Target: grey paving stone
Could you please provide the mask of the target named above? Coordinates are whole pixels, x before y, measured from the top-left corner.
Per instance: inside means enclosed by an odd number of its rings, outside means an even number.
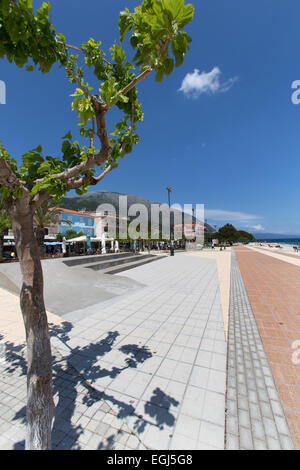
[[[202,421],[199,436],[199,441],[214,446],[219,449],[223,449],[224,447],[224,430],[222,426],[218,426],[214,424],[205,422],[206,421]]]
[[[278,439],[278,433],[276,425],[274,420],[269,418],[263,417],[263,422],[266,434],[268,438],[268,436],[275,439]]]
[[[227,408],[227,413],[231,415],[237,416],[237,405],[235,400],[232,400],[227,397],[227,402],[226,404]]]
[[[280,440],[276,438],[271,437],[267,435],[267,439],[268,447],[269,450],[282,450],[282,448]]]
[[[269,449],[268,448],[264,439],[263,441],[255,438],[253,439],[254,449],[255,450],[260,450],[264,451]]]
[[[226,450],[238,450],[240,449],[239,440],[238,436],[227,433],[226,436]]]
[[[250,429],[244,428],[240,426],[239,430],[240,438],[240,445],[241,449],[249,450],[253,450],[253,442],[252,433]]]
[[[251,430],[254,438],[260,440],[264,441],[266,447],[266,437],[264,428],[263,424],[261,420],[253,419],[251,421]]]
[[[275,415],[275,421],[277,429],[280,435],[284,435],[289,436],[289,430],[285,417],[283,417]]]
[[[250,417],[249,412],[244,410],[240,410],[242,409],[238,410],[238,416],[239,426],[241,426],[249,429],[251,428]]]
[[[261,402],[260,404],[260,408],[263,416],[271,419],[275,419],[273,417],[273,414],[271,406],[269,403]]]
[[[227,434],[227,433],[233,435],[238,435],[239,433],[239,425],[237,416],[227,415],[226,420],[226,436]]]
[[[281,448],[284,450],[294,450],[294,445],[292,439],[289,437],[284,435],[280,435]]]
[[[283,413],[278,394],[275,388],[272,374],[264,350],[236,258],[232,251],[230,300],[228,347],[228,358],[227,393],[226,431],[230,437],[226,441],[226,448],[231,449],[231,436],[239,436],[239,449],[271,449],[288,447],[292,441],[288,427]],[[231,410],[237,409],[237,415],[232,415]],[[286,435],[286,439],[281,439],[281,435]]]

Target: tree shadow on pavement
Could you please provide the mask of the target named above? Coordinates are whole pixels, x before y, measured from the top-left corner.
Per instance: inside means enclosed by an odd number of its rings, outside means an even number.
[[[49,325],[50,335],[59,339],[64,345],[64,351],[63,356],[53,347],[53,395],[56,406],[52,434],[52,449],[81,449],[88,445],[98,449],[114,449],[116,444],[123,442],[124,434],[129,436],[132,431],[137,437],[144,431],[146,426],[154,426],[159,429],[164,429],[164,426],[171,427],[175,424],[175,419],[170,410],[171,406],[178,406],[179,402],[158,388],[153,391],[150,399],[144,403],[144,414],[138,414],[134,407],[135,400],[127,396],[125,401],[121,394],[103,390],[96,389],[93,385],[96,381],[105,377],[113,379],[129,369],[134,369],[154,355],[147,347],[134,344],[123,345],[119,349],[115,343],[120,334],[117,330],[107,332],[106,337],[95,343],[91,343],[83,347],[69,348],[68,343],[73,325],[67,321],[59,325]],[[26,361],[24,351],[24,345],[15,345],[9,342],[4,342],[0,335],[1,345],[5,344],[5,358],[0,365],[4,368],[4,372],[11,377],[15,374],[26,377]],[[124,355],[123,365],[118,367],[114,366],[110,369],[102,366],[101,361],[113,349]],[[26,407],[22,406],[15,414],[12,420],[26,424]],[[118,423],[114,426],[102,421],[107,413],[116,418]],[[133,420],[133,429],[125,428],[120,421],[124,423],[129,415]],[[20,441],[14,444],[15,449],[24,448],[24,441]],[[88,443],[89,439],[96,434],[99,439],[93,439],[93,444]],[[88,426],[92,422],[96,425],[95,430]],[[80,373],[75,365],[79,359]]]

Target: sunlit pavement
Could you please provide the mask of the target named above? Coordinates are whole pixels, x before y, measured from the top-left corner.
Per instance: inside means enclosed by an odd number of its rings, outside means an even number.
[[[294,264],[293,257],[244,248],[236,248],[235,251],[250,303],[266,355],[293,439],[296,448],[300,448],[300,364],[297,365],[293,359],[295,355],[294,342],[300,340],[300,268]],[[299,263],[298,259],[294,261]]]
[[[54,425],[60,438],[66,433],[77,440],[73,445],[80,443],[92,421],[104,421],[108,428],[100,426],[98,430],[101,441],[96,447],[128,446],[116,433],[124,425],[135,439],[136,449],[140,444],[152,449],[183,448],[224,448],[226,363],[226,347],[216,261],[178,254],[155,263],[128,271],[127,275],[138,280],[147,286],[136,293],[111,301],[101,303],[64,317],[64,323],[55,327],[55,340],[52,345],[63,355],[64,366],[59,370],[60,376],[65,368],[70,373],[79,372],[87,385],[98,394],[98,401],[87,399],[81,390],[82,399],[75,409],[74,403],[75,391],[66,393],[65,406],[62,399],[64,392],[58,390],[64,379],[58,379],[55,391],[59,397],[61,410],[68,405],[68,412],[59,417]],[[74,432],[74,416],[80,408],[78,420],[84,431]],[[92,431],[90,438],[81,448],[94,447],[95,438]],[[99,408],[104,402],[108,407],[112,418]],[[21,370],[15,362],[14,375]],[[110,430],[113,423],[117,428],[115,434]],[[5,369],[2,378],[10,374]],[[12,419],[11,426],[18,421]]]
[[[245,266],[242,256],[245,251],[236,250],[244,281],[234,254],[231,265],[231,286],[229,315],[228,378],[226,361],[227,349],[224,325],[228,321],[230,253],[200,254],[179,254],[126,272],[126,277],[146,285],[138,291],[67,314],[63,319],[49,314],[54,358],[54,398],[57,406],[53,428],[53,449],[168,449],[293,448],[290,432],[285,419],[286,415],[295,442],[295,434],[269,354],[264,341],[260,340],[261,326],[253,305],[246,273],[253,268]],[[24,448],[25,416],[26,372],[24,356],[24,330],[17,297],[0,289],[1,304],[5,309],[0,319],[1,334],[0,369],[0,448]],[[288,264],[274,259],[275,263]],[[298,272],[299,267],[290,266]],[[226,396],[226,377],[228,385]]]

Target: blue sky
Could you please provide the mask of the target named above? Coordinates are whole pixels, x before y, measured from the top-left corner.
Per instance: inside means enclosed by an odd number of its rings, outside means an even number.
[[[167,184],[173,188],[172,201],[182,204],[205,204],[207,221],[220,226],[227,222],[250,231],[263,230],[267,232],[300,234],[300,200],[299,195],[300,155],[300,107],[291,103],[292,81],[300,79],[299,28],[300,4],[298,0],[254,0],[250,2],[235,0],[195,0],[195,18],[187,29],[194,41],[183,65],[161,84],[156,84],[152,76],[138,86],[146,120],[139,126],[140,143],[125,160],[93,190],[100,189],[134,194],[161,202],[167,202]],[[69,130],[76,134],[77,121],[70,108],[72,88],[64,76],[64,72],[56,67],[47,75],[26,72],[5,61],[0,62],[0,80],[5,81],[7,89],[6,104],[0,106],[0,138],[14,158],[41,143],[46,154],[57,154],[61,142],[60,138]],[[54,0],[52,4],[52,21],[58,32],[64,33],[68,42],[77,45],[92,37],[102,41],[104,50],[118,37],[117,23],[119,11],[125,7],[132,8],[140,2],[131,0]]]

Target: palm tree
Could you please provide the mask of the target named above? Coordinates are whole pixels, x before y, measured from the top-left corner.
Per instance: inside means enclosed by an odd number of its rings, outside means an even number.
[[[40,247],[40,249],[42,254],[42,250],[44,243],[44,239],[47,232],[46,228],[56,222],[62,211],[56,207],[50,207],[52,206],[51,202],[47,202],[40,206],[36,211],[34,215],[35,233],[37,241]],[[67,220],[62,220],[60,221],[68,224],[71,225],[71,222]]]
[[[2,198],[0,200],[0,261],[3,257],[4,235],[6,230],[11,227],[10,220],[9,216],[4,207],[4,204]]]

